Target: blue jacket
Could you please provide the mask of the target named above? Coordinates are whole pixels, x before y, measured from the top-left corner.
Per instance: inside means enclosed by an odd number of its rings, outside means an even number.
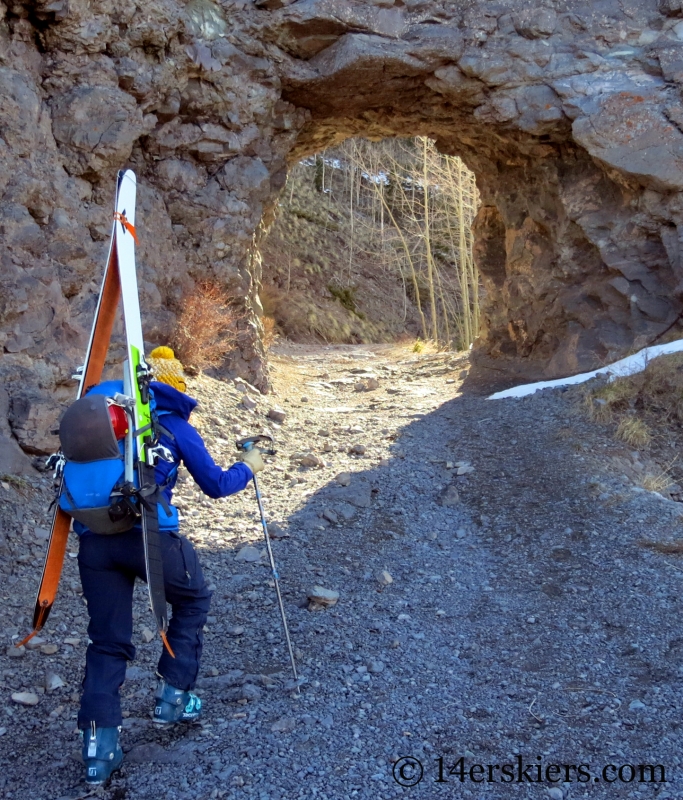
[[[172,495],[177,479],[178,466],[182,461],[202,491],[213,499],[229,496],[244,489],[252,478],[252,472],[246,464],[238,461],[225,471],[214,462],[197,430],[188,422],[189,416],[197,405],[196,400],[161,382],[152,382],[151,386],[160,423],[172,436],[161,434],[160,443],[169,449],[173,456],[173,462],[159,461],[156,467],[155,474],[157,484],[162,485],[168,480],[164,493],[170,507],[171,516],[159,505],[158,510],[160,530],[178,530],[178,511],[172,504]],[[107,395],[122,391],[122,381],[112,381],[97,386],[99,393],[106,389]],[[74,529],[78,535],[91,532],[80,523],[74,521]]]
[[[172,452],[175,463],[160,461],[156,468],[156,479],[158,484],[163,484],[172,470],[176,471],[164,492],[170,504],[173,490],[176,482],[178,462],[182,461],[201,490],[210,497],[215,499],[228,496],[244,489],[252,478],[252,472],[246,464],[238,462],[225,471],[217,465],[207,450],[202,438],[188,420],[191,413],[197,405],[197,401],[166,384],[159,382],[152,382],[151,387],[153,391],[160,424],[172,434],[173,438],[165,435],[160,436],[160,443],[165,446]],[[163,521],[164,514],[162,511],[159,519]]]

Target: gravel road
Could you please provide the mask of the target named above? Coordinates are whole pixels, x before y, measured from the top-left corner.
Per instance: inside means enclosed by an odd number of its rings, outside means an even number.
[[[124,765],[108,786],[94,794],[113,800],[295,798],[385,800],[389,798],[681,798],[680,771],[682,561],[642,547],[642,540],[675,541],[682,532],[682,505],[639,487],[642,459],[582,416],[576,391],[546,392],[520,401],[489,401],[471,388],[466,356],[414,353],[390,346],[287,347],[272,355],[276,394],[264,398],[244,383],[195,378],[189,388],[202,404],[193,419],[218,462],[230,464],[239,434],[267,431],[276,437],[278,453],[263,474],[262,485],[298,667],[305,680],[299,694],[291,690],[288,658],[252,490],[216,502],[203,497],[185,472],[177,496],[184,532],[195,544],[214,592],[199,690],[207,709],[202,724],[161,732],[149,722],[158,644],[142,584],[136,587],[135,621],[137,656],[124,683]],[[6,642],[0,660],[0,794],[9,800],[87,797],[74,722],[88,634],[75,559],[77,542],[71,540],[58,602],[35,650],[5,649],[28,625],[46,542],[48,479],[39,475],[30,486],[0,481],[0,568],[3,600],[0,624]],[[650,782],[647,764],[664,766],[666,783]],[[265,417],[271,408],[284,412],[283,424]]]

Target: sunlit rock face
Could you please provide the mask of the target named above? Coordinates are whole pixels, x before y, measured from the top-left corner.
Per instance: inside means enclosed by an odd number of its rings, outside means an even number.
[[[39,0],[0,6],[0,233],[2,240],[0,279],[0,374],[9,399],[3,406],[12,434],[29,453],[42,453],[55,446],[54,425],[74,386],[69,379],[84,351],[108,244],[116,170],[129,165],[139,176],[139,268],[145,332],[150,344],[166,340],[182,297],[201,278],[217,279],[258,314],[258,259],[249,256],[255,233],[285,183],[287,162],[350,136],[429,135],[444,152],[461,155],[476,173],[484,201],[476,222],[477,254],[485,285],[484,325],[476,352],[504,365],[521,357],[538,372],[553,376],[587,368],[654,341],[677,326],[682,307],[683,113],[678,84],[683,81],[683,8],[677,0],[608,0],[601,2],[462,1],[242,0],[143,0],[137,4],[110,0]],[[240,354],[226,367],[267,386],[255,321],[242,336]]]

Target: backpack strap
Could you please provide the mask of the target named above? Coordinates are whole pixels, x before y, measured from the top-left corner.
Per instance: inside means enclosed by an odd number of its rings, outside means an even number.
[[[160,484],[156,484],[143,487],[136,491],[136,495],[139,497],[140,501],[150,513],[153,513],[157,504],[161,505],[167,516],[171,517],[172,513],[168,502],[164,494],[164,490],[168,487],[178,471],[178,464],[175,463],[164,481]]]

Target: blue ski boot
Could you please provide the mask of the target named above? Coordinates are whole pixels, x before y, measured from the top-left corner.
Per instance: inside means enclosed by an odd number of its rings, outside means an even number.
[[[102,728],[96,728],[95,722],[92,722],[90,729],[81,731],[83,739],[82,756],[86,771],[85,779],[89,785],[98,785],[107,781],[115,770],[119,768],[123,759],[123,753],[119,743],[119,736],[120,728],[116,727]]]
[[[167,725],[179,722],[192,722],[200,717],[202,706],[201,699],[191,692],[175,688],[162,679],[158,683],[155,695],[155,705],[153,715],[153,722],[162,725]]]

